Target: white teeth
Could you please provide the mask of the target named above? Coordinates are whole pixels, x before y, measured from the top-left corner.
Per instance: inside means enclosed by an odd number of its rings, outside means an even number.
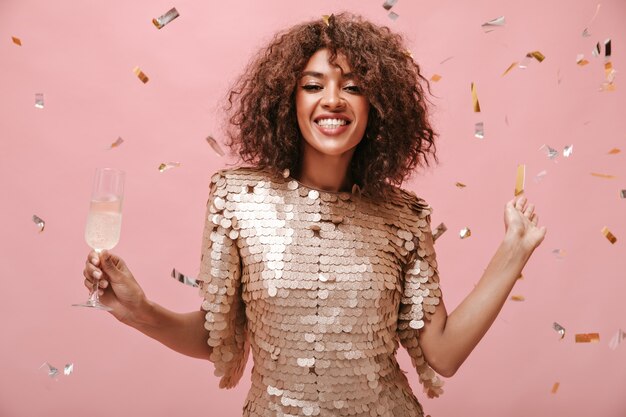
[[[316,122],[316,123],[322,127],[327,127],[332,128],[340,126],[348,124],[347,123],[347,121],[342,119],[321,119]]]

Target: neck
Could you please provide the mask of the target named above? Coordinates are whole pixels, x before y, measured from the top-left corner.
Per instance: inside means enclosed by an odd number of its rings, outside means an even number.
[[[307,144],[304,144],[299,170],[294,177],[300,182],[313,188],[333,192],[345,191],[350,192],[352,188],[353,182],[349,170],[350,161],[354,152],[354,148],[340,155],[329,155],[321,153]]]

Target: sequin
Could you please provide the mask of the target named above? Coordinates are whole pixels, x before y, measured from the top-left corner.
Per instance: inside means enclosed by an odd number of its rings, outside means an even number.
[[[400,344],[406,348],[428,397],[441,395],[443,382],[426,361],[419,343],[420,332],[435,311],[441,297],[430,219],[431,207],[412,192],[394,187],[390,198],[383,202],[371,200],[358,186],[350,192],[333,193],[310,188],[292,179],[287,169],[277,174],[251,167],[222,169],[212,176],[203,236],[199,284],[212,361],[222,389],[238,385],[251,350],[253,359],[252,383],[243,408],[243,416],[423,416],[423,411],[394,355]]]

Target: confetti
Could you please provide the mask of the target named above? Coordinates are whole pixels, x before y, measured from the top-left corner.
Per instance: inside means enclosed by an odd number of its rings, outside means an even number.
[[[516,62],[513,62],[504,72],[502,75],[503,76],[507,75],[507,74],[520,63]]]
[[[17,45],[20,46],[22,46],[22,43],[20,38],[14,37],[12,35],[12,42]]]
[[[570,146],[566,146],[563,151],[563,155],[564,157],[568,157],[572,155],[573,149],[573,145],[568,145]]]
[[[613,175],[598,173],[591,173],[591,175],[597,177],[607,179],[614,179],[617,178]]]
[[[56,378],[54,377],[58,376],[58,369],[53,366],[47,362],[44,362],[40,367],[39,369],[46,367],[48,372],[48,376],[52,378]]]
[[[198,287],[199,286],[195,278],[190,277],[181,273],[174,268],[171,273],[171,277],[184,284],[190,286],[194,287]]]
[[[434,82],[438,82],[442,77],[441,75],[437,74],[433,74],[430,79],[430,80]]]
[[[446,225],[443,222],[441,223],[433,229],[432,233],[433,237],[433,242],[437,240],[447,229]]]
[[[223,150],[221,148],[216,140],[211,136],[207,136],[206,139],[206,140],[216,153],[217,153],[221,156],[224,156],[225,154]]]
[[[558,158],[559,153],[556,149],[552,148],[549,146],[544,144],[538,149],[540,150],[546,148],[546,153],[548,158],[552,160],[556,160],[557,156]]]
[[[500,17],[493,19],[482,24],[481,26],[485,32],[486,33],[493,31],[495,28],[504,26],[505,22],[505,18],[504,16],[500,16]]]
[[[64,368],[64,375],[67,376],[71,375],[73,373],[74,365],[73,363],[68,363],[70,364],[66,364]]]
[[[545,56],[539,51],[532,51],[526,54],[527,57],[531,57],[536,59],[537,61],[541,63],[545,58]]]
[[[440,62],[440,65],[445,63],[450,60],[453,59],[453,56],[451,56],[447,58]]]
[[[583,66],[588,64],[589,62],[588,60],[584,59],[584,54],[578,54],[576,59],[576,63],[580,66]]]
[[[589,37],[591,36],[587,28],[585,28],[582,33],[582,36],[585,37]]]
[[[552,394],[556,394],[559,388],[560,384],[559,382],[555,382],[553,385],[551,392]]]
[[[592,55],[596,57],[600,55],[601,53],[601,46],[599,42],[597,42],[593,50],[592,51]]]
[[[604,64],[605,70],[605,80],[601,87],[601,91],[615,91],[615,86],[614,82],[616,71],[613,67],[611,62],[609,61]]]
[[[617,333],[612,337],[609,343],[609,348],[612,350],[616,350],[618,346],[626,337],[626,332],[625,332],[620,329],[619,329]]]
[[[482,122],[479,122],[475,123],[474,135],[476,138],[483,139],[484,137],[484,123]]]
[[[158,168],[160,172],[163,172],[172,168],[179,167],[181,166],[180,162],[169,162],[167,163],[161,163]]]
[[[148,82],[149,80],[149,79],[145,74],[143,71],[141,71],[139,67],[135,67],[133,70],[133,71],[137,76],[144,84]]]
[[[525,301],[525,297],[521,295],[512,295],[511,298],[512,301],[519,301],[517,302]]]
[[[474,112],[480,112],[480,106],[475,85],[472,81],[471,85],[472,103]]]
[[[45,227],[45,221],[37,216],[35,215],[32,216],[32,221],[38,226],[40,230],[39,231],[40,233],[43,232],[43,231]]]
[[[555,249],[551,252],[559,259],[563,259],[566,255],[566,251],[561,249]]]
[[[609,240],[611,244],[615,244],[617,240],[617,239],[609,230],[605,225],[601,231],[604,236]]]
[[[622,199],[626,199],[626,189],[622,189],[621,191],[620,189],[620,196]]]
[[[179,17],[179,13],[177,12],[176,8],[172,8],[165,14],[155,19],[153,17],[152,22],[157,28],[158,29],[160,29],[173,20],[178,17]]]
[[[516,176],[516,182],[515,186],[514,195],[517,196],[523,193],[524,192],[525,180],[525,165],[523,164],[518,164]]]
[[[121,137],[118,137],[117,140],[110,145],[109,149],[112,149],[121,145],[124,141]]]
[[[604,43],[605,51],[605,57],[607,58],[611,56],[611,39],[607,39]]]
[[[621,150],[617,148],[614,148],[612,149],[607,153],[612,155],[617,154],[621,152]]]
[[[45,108],[44,107],[44,97],[43,93],[36,93],[35,96],[35,107],[41,109]]]
[[[589,37],[590,35],[590,33],[588,29],[591,25],[595,19],[600,9],[601,5],[602,4],[598,4],[595,12],[592,18],[586,28],[583,30],[582,35],[584,37]]]
[[[575,342],[578,343],[595,343],[599,342],[599,333],[585,333],[581,334],[576,334],[575,337]]]
[[[329,23],[330,17],[333,15],[322,15],[322,19],[324,23],[328,26],[329,26],[330,22]]]
[[[389,10],[396,4],[398,0],[385,0],[383,7],[385,10]]]
[[[460,182],[456,182],[455,185],[456,187],[461,188],[465,188],[466,186],[466,185]]]
[[[542,181],[547,174],[547,171],[543,170],[536,175],[534,179],[536,183],[538,183]]]
[[[468,228],[466,227],[462,229],[461,230],[459,234],[461,239],[463,239],[467,238],[471,236],[471,230]]]
[[[565,328],[556,322],[554,322],[553,325],[553,329],[557,332],[558,332],[562,340],[565,336],[565,332],[566,332]]]
[[[392,20],[394,21],[398,19],[399,15],[396,13],[392,11],[390,13],[389,11],[388,17]]]

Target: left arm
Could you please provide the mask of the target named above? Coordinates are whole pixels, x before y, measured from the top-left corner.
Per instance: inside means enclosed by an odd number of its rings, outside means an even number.
[[[452,376],[466,359],[491,326],[505,302],[523,268],[535,249],[545,239],[546,227],[537,227],[538,217],[532,204],[527,204],[526,196],[515,198],[507,203],[505,209],[505,236],[478,283],[472,291],[451,314],[447,314],[443,301],[440,302],[431,318],[420,332],[420,344],[425,357],[435,371],[446,378]]]

